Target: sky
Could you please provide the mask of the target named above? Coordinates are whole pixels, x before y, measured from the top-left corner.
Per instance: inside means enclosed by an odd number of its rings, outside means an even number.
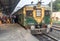
[[[21,0],[17,5],[12,13],[12,14],[16,12],[16,11],[20,9],[24,6],[28,4],[32,4],[30,3],[33,1],[33,4],[36,4],[38,1],[39,0]],[[41,4],[47,5],[51,0],[42,0],[42,2],[45,2]],[[54,1],[56,0],[53,0]]]

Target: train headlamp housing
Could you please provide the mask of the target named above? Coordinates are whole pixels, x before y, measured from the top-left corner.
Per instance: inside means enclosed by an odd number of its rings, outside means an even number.
[[[35,28],[35,26],[33,25],[31,25],[31,30],[34,30]]]
[[[44,19],[43,21],[42,19],[42,23],[45,23]]]
[[[49,24],[46,26],[49,28],[52,26]]]

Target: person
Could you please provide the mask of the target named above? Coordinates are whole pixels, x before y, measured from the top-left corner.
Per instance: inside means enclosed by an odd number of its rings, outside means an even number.
[[[10,23],[10,18],[8,16],[7,21],[7,23]]]
[[[2,16],[2,23],[6,23],[7,19],[7,17],[6,16]]]
[[[12,16],[12,23],[15,23],[15,20],[16,16]]]
[[[15,19],[16,23],[18,23],[18,16],[17,14]]]
[[[51,26],[50,23],[47,27],[47,33],[51,32],[50,31]]]
[[[2,20],[0,16],[0,24],[2,24]]]

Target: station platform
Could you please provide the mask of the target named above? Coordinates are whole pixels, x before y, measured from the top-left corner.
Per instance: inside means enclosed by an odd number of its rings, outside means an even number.
[[[40,41],[36,38],[31,34],[29,34],[31,33],[20,26],[21,25],[15,24],[4,24],[0,25],[0,41]]]

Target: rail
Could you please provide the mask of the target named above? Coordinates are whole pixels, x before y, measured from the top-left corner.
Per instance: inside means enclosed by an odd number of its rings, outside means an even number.
[[[43,34],[45,35],[56,41],[60,41],[60,39],[56,37],[53,37],[56,35],[51,36],[53,35],[50,35],[51,33],[48,34],[46,33]],[[59,32],[60,30],[60,26],[56,25],[53,25],[52,28],[52,30]],[[56,34],[59,36],[57,32]],[[54,33],[56,32],[51,32]]]
[[[45,33],[43,33],[44,35],[50,38],[55,41],[58,41],[58,39],[52,36]]]
[[[54,25],[51,27],[60,27],[59,25]]]
[[[51,27],[56,30],[60,31],[60,26],[54,25]]]
[[[57,39],[53,38],[50,36],[46,34],[36,34],[38,35],[34,35],[38,40],[43,41],[59,41]]]

